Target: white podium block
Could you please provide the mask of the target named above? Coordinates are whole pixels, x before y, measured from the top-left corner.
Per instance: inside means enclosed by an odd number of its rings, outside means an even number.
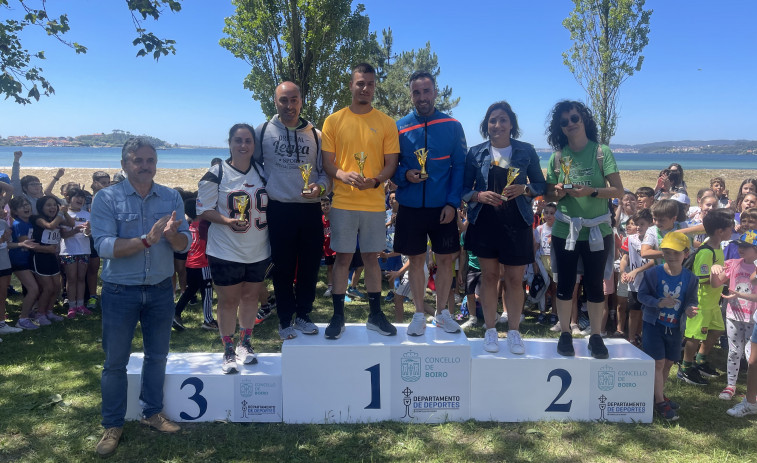
[[[169,419],[179,422],[189,422],[222,420],[244,422],[282,422],[281,354],[258,354],[258,363],[254,365],[239,365],[240,370],[238,374],[224,375],[221,370],[222,353],[168,353],[164,391],[164,412]],[[139,402],[140,379],[143,357],[143,353],[133,353],[127,366],[128,394],[126,420],[136,420],[140,418],[142,408]]]
[[[623,340],[604,339],[610,355],[610,359],[598,360],[590,357],[587,339],[573,339],[576,357],[563,357],[556,353],[556,339],[524,339],[527,354],[517,355],[509,353],[506,342],[500,342],[500,352],[493,354],[483,351],[483,339],[471,339],[471,418],[476,420],[510,422],[544,420],[564,420],[575,421],[594,420],[651,422],[652,416],[654,361],[640,350]]]
[[[470,348],[463,333],[449,334],[430,326],[423,337],[407,337],[407,325],[396,325],[398,332],[396,336],[384,336],[366,329],[364,324],[349,324],[339,340],[327,340],[324,336],[325,325],[319,325],[320,333],[313,336],[299,335],[295,339],[284,342],[282,349],[283,394],[285,398],[284,421],[288,423],[334,423],[397,420],[436,422],[448,420],[465,420],[469,418],[469,395]]]

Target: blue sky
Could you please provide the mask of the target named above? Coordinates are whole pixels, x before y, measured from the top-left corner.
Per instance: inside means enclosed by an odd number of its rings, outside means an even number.
[[[177,40],[177,54],[155,60],[135,57],[137,49],[130,44],[135,33],[124,0],[47,2],[51,16],[65,11],[55,9],[65,5],[72,29],[64,38],[87,45],[88,54],[79,55],[36,30],[25,31],[22,42],[30,51],[45,50],[47,58],[42,65],[57,94],[26,106],[0,99],[0,135],[69,136],[120,129],[152,135],[173,143],[223,147],[229,127],[237,122],[260,123],[264,120],[259,105],[241,85],[250,67],[219,46],[224,18],[233,14],[231,3],[225,0],[186,0],[179,14],[166,13],[159,21],[145,23],[156,35]],[[569,33],[560,25],[574,5],[569,0],[521,1],[504,0],[465,2],[456,1],[418,2],[369,0],[362,2],[371,21],[371,31],[392,28],[396,52],[424,46],[428,40],[438,55],[441,72],[438,84],[451,86],[461,101],[452,114],[462,122],[470,145],[482,141],[477,128],[489,104],[505,98],[517,113],[523,140],[545,148],[544,124],[552,104],[565,98],[585,100],[585,93],[562,62],[561,53],[570,47]],[[750,0],[725,0],[718,2],[694,0],[647,0],[646,7],[654,9],[643,68],[621,87],[618,128],[612,143],[632,144],[666,140],[757,139],[757,90],[757,39],[754,34],[757,2]],[[12,13],[3,10],[1,19]]]

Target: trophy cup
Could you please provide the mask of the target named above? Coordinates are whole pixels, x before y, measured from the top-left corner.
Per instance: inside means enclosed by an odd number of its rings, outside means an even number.
[[[504,187],[500,196],[503,201],[509,201],[505,194],[505,189],[513,183],[517,178],[519,174],[519,168],[512,167],[508,169],[507,175],[507,179],[505,187]]]
[[[309,187],[309,180],[310,174],[312,170],[312,164],[306,163],[298,166],[304,183],[302,190],[302,193],[305,194],[311,193],[311,189]]]
[[[569,176],[570,171],[572,162],[572,158],[565,159],[561,157],[560,161],[560,165],[561,169],[564,174],[563,185],[563,189],[567,190],[568,189],[573,189],[573,185],[570,181]]]
[[[359,169],[359,170],[361,177],[365,178],[364,172],[364,168],[367,158],[367,157],[364,152],[359,152],[354,154],[354,157],[357,162]]]
[[[240,217],[237,220],[240,222],[248,222],[245,218],[245,213],[250,198],[246,195],[239,196],[234,196],[234,203],[238,212]]]
[[[427,148],[422,148],[415,151],[413,151],[418,161],[421,168],[419,175],[418,174],[419,179],[425,179],[429,177],[426,171],[426,164],[428,152]]]

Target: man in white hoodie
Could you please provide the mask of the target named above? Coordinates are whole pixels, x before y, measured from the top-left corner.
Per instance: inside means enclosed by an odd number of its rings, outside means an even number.
[[[297,336],[296,329],[305,334],[318,334],[318,328],[310,319],[308,314],[312,311],[323,243],[320,197],[328,193],[331,186],[330,179],[323,169],[321,150],[321,133],[307,120],[300,118],[302,100],[300,88],[292,82],[283,82],[276,87],[274,100],[277,112],[270,120],[256,128],[256,145],[254,160],[263,163],[268,195],[267,216],[272,258],[274,266],[272,275],[279,319],[279,333],[282,340],[292,339]],[[303,177],[309,172],[306,186]],[[291,317],[296,314],[294,325]]]

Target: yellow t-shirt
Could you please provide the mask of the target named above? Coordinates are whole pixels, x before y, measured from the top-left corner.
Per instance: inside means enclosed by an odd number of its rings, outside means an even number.
[[[363,151],[367,158],[363,171],[366,178],[376,177],[385,165],[384,154],[400,153],[397,127],[394,120],[375,108],[366,114],[356,114],[346,107],[327,117],[324,123],[322,134],[322,149],[336,154],[336,165],[340,170],[359,172],[359,167],[354,155]],[[374,189],[360,190],[335,179],[334,184],[333,207],[348,210],[383,212],[386,208],[384,190],[380,186]]]

